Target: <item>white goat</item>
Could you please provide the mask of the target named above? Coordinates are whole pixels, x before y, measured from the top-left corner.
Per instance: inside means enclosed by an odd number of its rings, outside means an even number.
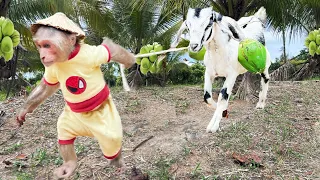
[[[190,39],[189,50],[197,52],[205,45],[206,51],[204,58],[204,63],[206,67],[205,73],[204,92],[204,101],[216,109],[212,118],[207,127],[207,132],[216,132],[219,128],[219,124],[227,109],[230,95],[235,82],[238,75],[248,71],[238,62],[238,49],[239,43],[242,39],[247,38],[255,39],[264,44],[264,24],[266,20],[266,12],[264,7],[260,8],[259,11],[252,16],[241,18],[238,22],[231,18],[222,15],[214,11],[213,11],[211,7],[202,9],[198,8],[194,9],[190,8],[188,11],[187,17],[180,28],[177,34],[177,38],[170,47],[176,47],[180,40],[182,34],[184,30],[188,29],[189,37]],[[259,94],[259,101],[257,104],[256,108],[264,108],[267,95],[269,76],[268,69],[271,63],[270,59],[270,55],[267,49],[266,67],[263,73],[261,73],[261,80],[262,90]],[[220,91],[217,104],[215,102],[212,98],[212,84],[215,78],[215,77],[226,77],[223,87]]]

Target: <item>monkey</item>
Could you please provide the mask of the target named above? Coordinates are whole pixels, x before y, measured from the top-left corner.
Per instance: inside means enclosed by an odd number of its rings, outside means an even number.
[[[101,72],[100,65],[111,61],[123,64],[126,68],[130,68],[135,62],[135,56],[120,45],[115,43],[110,38],[105,38],[100,45],[95,46],[84,43],[85,33],[71,20],[64,14],[59,12],[45,19],[39,20],[34,24],[30,25],[34,43],[39,53],[41,61],[45,68],[44,74],[40,83],[29,95],[17,114],[16,119],[20,127],[26,120],[26,115],[33,112],[36,108],[48,98],[60,89],[66,102],[63,111],[60,115],[57,122],[58,146],[60,154],[63,160],[63,164],[54,170],[54,175],[57,179],[71,177],[77,167],[77,157],[75,151],[74,142],[77,136],[82,136],[95,137],[97,140],[104,157],[108,160],[111,165],[121,168],[125,165],[121,154],[122,138],[122,126],[120,116],[115,106],[109,89]]]

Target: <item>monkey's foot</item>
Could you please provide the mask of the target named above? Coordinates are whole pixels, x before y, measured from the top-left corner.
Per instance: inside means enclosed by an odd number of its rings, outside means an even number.
[[[63,163],[64,164],[59,167],[60,168],[55,169],[54,174],[55,177],[59,179],[63,178],[67,178],[71,176],[75,170],[77,166],[77,162],[75,161],[70,161]]]

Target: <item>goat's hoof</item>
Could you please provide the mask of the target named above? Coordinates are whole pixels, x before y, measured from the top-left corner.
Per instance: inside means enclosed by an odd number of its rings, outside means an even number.
[[[207,104],[207,108],[208,107],[212,109],[216,109],[216,106],[215,106],[211,104]]]
[[[256,109],[264,109],[265,105],[264,103],[259,103],[256,105]]]
[[[216,109],[217,105],[216,103],[207,103],[207,107],[214,109]]]
[[[218,131],[219,127],[220,126],[215,127],[215,126],[211,127],[207,127],[207,128],[206,132],[209,133],[214,133]]]
[[[209,98],[205,99],[205,101],[208,107],[216,109],[217,105],[217,104],[212,98]]]

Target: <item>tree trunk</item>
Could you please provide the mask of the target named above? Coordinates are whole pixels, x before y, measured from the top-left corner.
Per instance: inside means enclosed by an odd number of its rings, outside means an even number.
[[[7,17],[8,12],[11,1],[12,0],[2,0],[0,3],[0,16]]]
[[[301,80],[312,77],[317,70],[319,71],[320,67],[320,57],[319,55],[315,55],[315,56],[311,58],[309,62],[304,65],[298,72],[296,72],[292,80],[298,81]]]
[[[249,101],[254,101],[258,98],[258,94],[260,89],[260,75],[247,72],[248,73],[245,73],[243,77],[239,87],[236,93],[235,97],[238,99]]]
[[[288,62],[284,64],[277,69],[273,71],[270,75],[270,80],[273,81],[286,81],[291,79],[293,74],[294,74],[295,69],[294,65],[293,65],[289,62]]]
[[[283,48],[283,56],[284,60],[283,58],[285,64],[286,62],[287,64],[287,60],[286,47],[286,43],[285,30],[282,30],[282,34]]]

